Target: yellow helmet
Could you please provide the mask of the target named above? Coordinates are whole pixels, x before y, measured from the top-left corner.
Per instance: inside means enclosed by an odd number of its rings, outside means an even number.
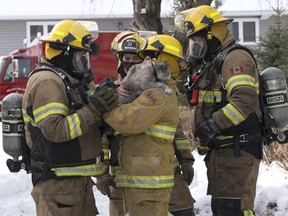
[[[212,35],[213,35],[221,41],[223,41],[222,39],[222,35],[227,34],[222,32],[223,29],[212,28],[215,26],[225,26],[229,23],[233,21],[233,19],[229,18],[223,17],[220,12],[216,10],[210,6],[206,5],[201,5],[192,10],[187,14],[184,22],[184,26],[186,30],[186,36],[188,37],[200,31],[205,29],[210,30],[209,28],[212,27],[211,29]]]
[[[118,50],[114,52],[120,57],[121,60],[123,52],[124,53],[132,53],[138,55],[139,52],[143,45],[144,40],[136,33],[133,34],[128,36],[127,36],[121,41],[118,47]]]
[[[183,51],[182,45],[180,43],[177,39],[169,35],[159,35],[155,36],[152,36],[147,38],[144,43],[142,49],[139,53],[139,54],[143,59],[146,55],[150,55],[150,57],[155,58],[159,61],[166,61],[168,64],[171,71],[171,75],[173,78],[177,77],[180,70],[186,69],[186,61],[184,60]]]
[[[96,39],[98,35],[98,26],[96,22],[85,21],[63,20],[55,25],[52,30],[49,36],[40,40],[46,42],[45,51],[45,55],[47,59],[51,59],[64,51],[69,47],[71,47],[89,52],[91,51],[90,46],[92,40]]]

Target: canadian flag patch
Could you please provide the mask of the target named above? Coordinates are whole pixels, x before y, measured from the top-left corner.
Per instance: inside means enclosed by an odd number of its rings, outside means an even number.
[[[238,66],[238,67],[231,68],[230,70],[231,74],[237,74],[245,72],[244,71],[243,67],[242,66]]]

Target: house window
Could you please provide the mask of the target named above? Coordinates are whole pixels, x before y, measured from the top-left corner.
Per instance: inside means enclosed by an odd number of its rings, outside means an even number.
[[[41,35],[44,35],[50,32],[51,32],[52,29],[57,22],[58,21],[53,21],[51,22],[27,22],[27,31],[26,33],[27,45],[31,43],[35,38],[37,38],[38,33],[41,33]]]
[[[239,41],[240,44],[245,45],[256,45],[259,41],[259,19],[253,18],[245,18],[240,19],[234,19],[234,21],[229,27],[231,31],[231,32],[237,41]]]

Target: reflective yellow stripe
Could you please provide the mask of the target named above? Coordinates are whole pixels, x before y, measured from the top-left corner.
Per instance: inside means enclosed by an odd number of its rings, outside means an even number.
[[[71,167],[67,167],[51,168],[51,170],[55,172],[56,176],[60,177],[63,176],[93,176],[103,174],[103,173],[105,170],[105,165],[102,163],[98,163],[96,164],[86,165]]]
[[[114,137],[115,136],[121,133],[118,133],[120,132],[115,131],[113,133]]]
[[[165,50],[172,50],[176,53],[180,53],[179,49],[177,47],[169,45],[170,44],[165,44]]]
[[[118,171],[120,166],[111,166],[110,173],[112,176],[115,176]]]
[[[232,104],[228,104],[223,108],[222,109],[222,110],[224,114],[234,125],[238,125],[239,124],[243,121],[245,120],[245,116],[240,113]]]
[[[248,210],[244,211],[244,216],[255,216],[253,211],[251,210]]]
[[[210,148],[206,146],[198,146],[197,149],[199,150],[206,151],[210,150]]]
[[[109,149],[103,149],[104,155],[104,160],[109,160]]]
[[[174,156],[172,163],[174,168],[181,166],[180,165],[178,160],[176,156]]]
[[[117,174],[116,179],[116,185],[119,187],[128,187],[147,188],[160,188],[173,187],[174,183],[174,175],[160,176],[137,176],[121,175]]]
[[[177,128],[161,125],[156,124],[146,130],[145,133],[151,136],[153,136],[166,139],[173,140],[175,135],[176,129]]]
[[[208,103],[219,102],[217,103],[221,102],[222,94],[222,92],[218,90],[211,91],[207,91],[201,90],[200,89],[199,94],[198,102],[210,102]]]
[[[230,78],[228,80],[225,86],[229,95],[231,95],[231,93],[234,87],[244,85],[254,87],[257,91],[257,86],[259,86],[260,85],[256,83],[255,78],[250,75],[246,74],[240,74],[242,75],[237,75]]]
[[[76,113],[66,116],[67,121],[69,126],[71,139],[73,139],[82,135],[83,134],[80,126],[80,120],[77,113]]]
[[[36,127],[37,126],[34,120],[27,114],[26,109],[22,109],[23,117],[25,123],[31,123],[32,125],[32,126]]]
[[[214,137],[219,140],[223,140],[233,138],[233,136],[225,136],[222,135]]]
[[[185,139],[177,140],[175,138],[176,148],[179,150],[190,150],[192,149],[189,141],[187,140],[189,139]]]
[[[56,102],[52,102],[40,107],[33,111],[34,118],[36,123],[50,115],[57,114],[63,115],[66,116],[69,114],[69,110],[67,106],[61,103]]]

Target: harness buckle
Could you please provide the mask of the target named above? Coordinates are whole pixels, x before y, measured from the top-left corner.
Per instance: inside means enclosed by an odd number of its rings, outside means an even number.
[[[249,141],[248,134],[242,134],[240,135],[239,136],[239,142],[242,143],[247,143]]]

